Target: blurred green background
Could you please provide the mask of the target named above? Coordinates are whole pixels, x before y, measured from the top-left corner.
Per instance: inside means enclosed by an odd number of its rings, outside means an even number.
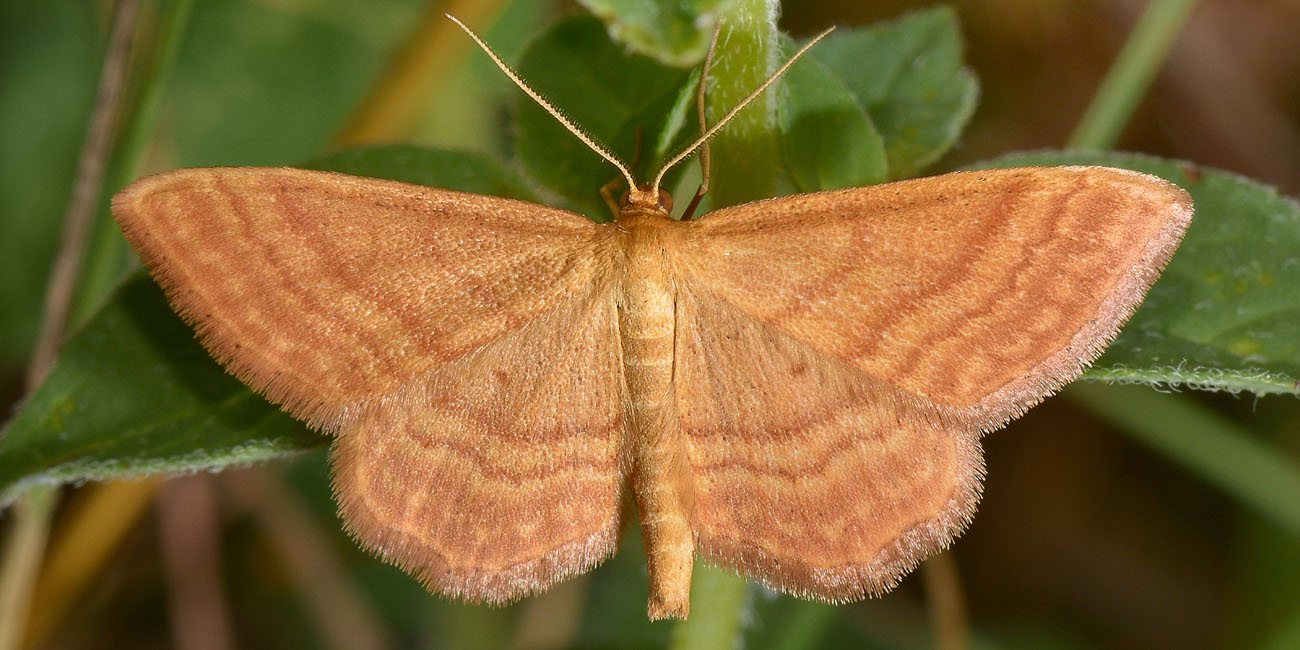
[[[49,564],[37,585],[28,647],[72,648],[197,647],[226,638],[232,647],[592,648],[659,647],[678,642],[671,624],[649,624],[644,617],[645,566],[633,533],[618,556],[593,573],[503,610],[460,606],[430,596],[401,572],[370,559],[343,535],[333,515],[323,451],[290,461],[149,485],[115,498],[109,521],[86,517],[107,507],[97,489],[66,488],[51,531]],[[984,440],[989,474],[977,519],[950,552],[974,648],[1300,648],[1300,540],[1217,489],[1213,481],[1118,432],[1076,401],[1057,398]],[[177,42],[173,71],[157,99],[157,127],[140,143],[140,174],[181,166],[300,164],[329,152],[406,44],[426,32],[425,19],[447,9],[463,16],[511,61],[556,18],[582,9],[565,1],[467,2],[304,0],[196,1]],[[7,404],[19,402],[52,256],[93,105],[114,9],[113,2],[5,0],[0,9],[0,186],[7,208],[0,218],[0,383]],[[1300,192],[1300,4],[1279,0],[1201,0],[1117,147],[1224,168],[1276,186],[1287,196]],[[966,62],[980,80],[980,99],[969,128],[934,170],[943,171],[1012,151],[1063,146],[1146,3],[1136,0],[985,0],[954,3],[966,41]],[[932,647],[935,595],[918,572],[885,598],[838,607],[806,603],[753,588],[746,592],[740,643],[749,648]],[[445,49],[411,102],[419,108],[397,141],[511,156],[513,89],[491,65],[459,42]],[[1300,411],[1294,398],[1196,394],[1197,399],[1265,444],[1292,467],[1300,460]],[[780,25],[801,38],[832,24],[867,25],[931,3],[849,0],[785,5]],[[135,70],[156,62],[175,2],[142,2],[138,43],[129,54]],[[58,558],[81,559],[62,573],[52,570]],[[136,74],[123,92],[141,92]],[[183,595],[218,594],[216,603]]]

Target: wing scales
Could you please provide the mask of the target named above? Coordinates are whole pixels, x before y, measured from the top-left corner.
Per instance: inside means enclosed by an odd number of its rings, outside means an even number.
[[[539,205],[381,180],[285,168],[211,168],[178,170],[143,179],[115,198],[113,210],[127,237],[184,318],[194,323],[207,349],[241,379],[295,415],[329,431],[342,425],[362,404],[398,390],[405,383],[524,324],[577,291],[585,291],[609,265],[601,243],[609,232],[578,215]]]
[[[436,592],[477,601],[504,603],[595,565],[614,551],[619,534],[625,467],[621,357],[615,314],[612,230],[571,213],[533,204],[365,178],[290,169],[181,169],[142,180],[114,199],[114,211],[131,243],[214,356],[247,383],[300,418],[337,435],[331,453],[335,490],[345,524],[366,546],[410,571]]]
[[[678,345],[677,397],[696,487],[694,522],[704,558],[741,571],[775,588],[824,601],[843,602],[886,591],[921,558],[945,546],[964,527],[977,502],[982,463],[975,430],[950,421],[922,401],[753,318],[696,286],[679,294],[681,332]]]
[[[571,301],[520,329],[437,370],[384,408],[372,409],[354,428],[343,431],[331,452],[336,493],[346,525],[364,544],[417,577],[435,592],[476,602],[504,603],[543,589],[563,577],[587,570],[613,553],[621,530],[620,517],[626,464],[621,359],[612,299],[606,286],[601,292]]]
[[[1176,247],[1191,217],[1190,199],[1175,186],[1152,176],[1108,168],[1074,167],[965,172],[878,186],[793,196],[730,207],[707,215],[685,233],[681,271],[750,315],[905,390],[978,420],[983,428],[995,427],[1078,375],[1116,333]]]
[[[1151,176],[1105,168],[1031,168],[954,174],[886,185],[780,198],[724,208],[678,230],[676,256],[680,323],[675,386],[697,492],[694,520],[703,555],[786,591],[836,603],[884,591],[917,562],[948,544],[974,512],[983,470],[978,433],[998,426],[1078,375],[1116,333],[1174,251],[1191,217],[1190,199],[1180,189]]]

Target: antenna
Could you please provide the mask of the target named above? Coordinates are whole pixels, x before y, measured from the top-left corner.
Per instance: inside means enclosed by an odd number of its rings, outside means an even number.
[[[546,99],[522,80],[519,75],[506,65],[499,57],[480,37],[457,18],[449,14],[443,14],[466,32],[503,72],[516,85],[588,147],[615,166],[627,180],[629,188],[636,188],[636,182],[626,165],[572,122]]]
[[[509,79],[589,148],[615,166],[625,178],[630,189],[638,187],[628,167],[608,150],[572,122],[543,96],[532,88],[516,73],[473,31],[457,18],[449,14],[443,14],[469,35]],[[669,169],[679,163],[704,144],[737,114],[775,82],[782,75],[806,52],[833,31],[833,26],[821,33],[807,43],[776,71],[761,85],[735,106],[695,141],[679,153],[659,170],[650,189],[650,196],[657,196],[664,176]]]
[[[707,131],[694,142],[683,150],[662,167],[656,176],[650,190],[652,196],[657,194],[663,178],[668,170],[683,160],[706,142],[722,128],[725,124],[762,93],[782,75],[787,71],[790,66],[812,47],[836,29],[832,26],[818,35],[806,44],[774,73],[767,80],[727,113]]]

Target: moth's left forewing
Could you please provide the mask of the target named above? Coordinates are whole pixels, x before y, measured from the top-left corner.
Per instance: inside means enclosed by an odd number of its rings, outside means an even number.
[[[1004,361],[1013,372],[1006,384],[981,386],[980,390],[993,389],[975,405],[985,428],[1000,426],[1080,375],[1104,351],[1143,300],[1179,246],[1193,216],[1193,203],[1186,191],[1158,177],[1128,170],[1098,167],[1039,168],[1050,177],[1034,201],[1051,209],[1061,227],[1049,233],[1049,255],[1034,255],[1027,249],[1020,258],[1030,272],[1050,283],[1055,276],[1063,287],[1054,293],[1057,312],[1050,314],[1056,337],[1024,358],[1011,358]],[[1015,307],[1032,309],[1032,304],[1016,300]],[[1056,341],[1068,338],[1068,344],[1057,347]]]
[[[505,605],[597,565],[614,552],[622,529],[622,489],[626,477],[624,405],[626,401],[612,290],[607,277],[596,276],[590,288],[512,332],[457,359],[408,387],[388,409],[373,409],[337,438],[331,454],[335,492],[347,530],[383,558],[403,568],[433,591],[452,598]]]
[[[1191,219],[1191,202],[1186,193],[1164,180],[1131,171],[1097,167],[1045,167],[964,172],[871,187],[801,195],[735,206],[704,216],[684,238],[684,264],[712,293],[750,315],[952,413],[966,415],[983,428],[996,427],[1072,379],[1103,350],[1145,294],[1177,246]]]

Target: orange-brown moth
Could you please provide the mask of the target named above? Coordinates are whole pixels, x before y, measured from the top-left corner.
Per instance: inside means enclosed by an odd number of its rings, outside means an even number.
[[[512,78],[621,171],[631,187],[612,225],[543,205],[380,180],[285,168],[180,169],[140,180],[115,197],[112,210],[132,245],[213,356],[248,385],[314,428],[331,434],[334,488],[346,526],[364,546],[410,572],[437,593],[474,602],[507,603],[598,565],[613,553],[635,501],[648,555],[650,618],[686,617],[694,554],[781,591],[833,603],[885,592],[923,558],[946,546],[973,516],[983,474],[980,433],[996,429],[1080,374],[1116,334],[1176,248],[1193,214],[1187,193],[1153,176],[1102,167],[1030,168],[958,173],[869,187],[790,196],[723,208],[692,222],[673,221],[659,183],[638,189],[625,166],[571,125],[493,57]],[[722,126],[724,118],[665,168],[677,163]]]

